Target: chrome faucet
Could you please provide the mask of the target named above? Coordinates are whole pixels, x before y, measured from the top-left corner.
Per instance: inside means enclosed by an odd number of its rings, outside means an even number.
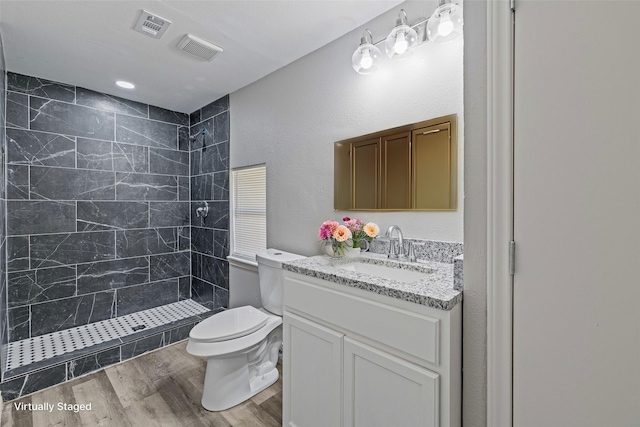
[[[390,248],[388,258],[405,258],[406,256],[404,249],[404,238],[401,229],[396,225],[391,225],[385,233],[385,237],[390,238]],[[399,252],[395,253],[394,241],[393,243],[392,235],[394,231],[397,231],[398,237],[398,251]]]

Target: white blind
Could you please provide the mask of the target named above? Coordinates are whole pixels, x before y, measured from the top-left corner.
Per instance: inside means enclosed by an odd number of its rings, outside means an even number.
[[[255,254],[266,249],[266,169],[264,165],[254,167],[232,170],[233,206],[233,255],[255,261]]]

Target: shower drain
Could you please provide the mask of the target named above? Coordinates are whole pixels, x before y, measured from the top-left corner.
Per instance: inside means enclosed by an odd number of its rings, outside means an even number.
[[[85,348],[130,335],[142,329],[158,327],[179,320],[210,311],[201,305],[191,300],[184,300],[112,319],[107,320],[13,342],[8,344],[6,369],[10,370]]]

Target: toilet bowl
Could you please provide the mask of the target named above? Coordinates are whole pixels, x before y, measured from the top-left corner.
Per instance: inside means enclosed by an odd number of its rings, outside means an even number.
[[[264,308],[257,308],[246,306],[230,309],[216,314],[202,321],[191,330],[187,347],[187,352],[193,355],[207,358],[207,365],[204,382],[202,402],[203,407],[210,411],[219,411],[227,409],[245,401],[276,382],[279,376],[276,366],[278,361],[279,350],[282,343],[282,262],[303,258],[302,256],[273,249],[257,254],[261,296]]]

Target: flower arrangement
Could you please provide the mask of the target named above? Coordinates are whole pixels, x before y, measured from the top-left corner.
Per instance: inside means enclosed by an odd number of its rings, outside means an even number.
[[[343,217],[344,224],[340,224],[336,221],[326,220],[321,226],[318,233],[318,236],[322,244],[326,246],[331,246],[335,255],[340,256],[344,255],[346,247],[360,248],[365,244],[362,242],[367,242],[365,250],[368,249],[368,243],[379,234],[379,227],[374,223],[365,223],[358,219],[352,219],[348,217]]]

